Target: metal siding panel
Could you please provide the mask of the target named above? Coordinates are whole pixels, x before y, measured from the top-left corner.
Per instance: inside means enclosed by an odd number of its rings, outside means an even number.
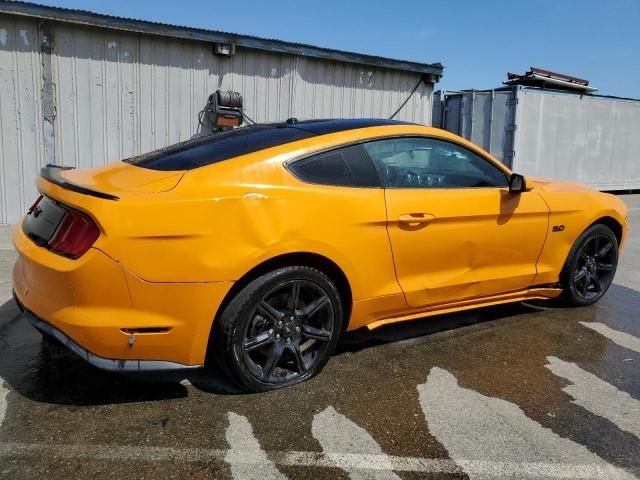
[[[420,123],[423,116],[422,107],[422,103],[423,89],[424,83],[421,83],[416,89],[409,102],[411,106],[411,119],[413,122]],[[415,83],[416,85],[416,80],[409,75],[409,83],[413,90]]]
[[[345,65],[345,85],[346,101],[344,102],[346,107],[343,113],[346,118],[354,118],[356,110],[355,106],[356,98],[356,85],[358,72],[356,66],[349,64]]]
[[[491,144],[490,153],[503,163],[508,161],[508,154],[507,149],[512,148],[513,143],[507,131],[507,125],[513,116],[515,104],[510,103],[514,94],[510,91],[501,91],[495,93],[493,104],[493,120],[491,126]]]
[[[522,102],[521,93],[521,89],[516,88],[505,91],[504,102],[505,100],[505,121],[503,131],[504,138],[502,152],[502,161],[507,167],[512,168],[516,160],[517,150],[516,144],[519,140],[519,128],[525,109],[521,107],[520,102]]]
[[[387,94],[380,94],[380,101],[382,109],[380,117],[386,117],[390,116],[393,112],[392,107],[392,95],[388,94],[391,83],[391,77],[388,71],[381,71],[382,81],[382,92]]]
[[[389,70],[368,68],[350,65],[325,63],[317,60],[298,57],[293,84],[295,111],[291,114],[299,119],[311,118],[334,117],[340,118],[387,117],[394,112],[413,90],[420,76]],[[395,118],[421,123],[430,124],[431,118],[432,84],[422,84]]]
[[[397,72],[397,85],[394,92],[395,101],[394,106],[394,110],[396,110],[406,98],[405,92],[407,89],[407,76],[402,72]],[[407,106],[405,105],[395,118],[398,120],[408,120],[407,115]]]
[[[322,73],[322,77],[317,79],[320,87],[319,102],[320,107],[318,114],[318,118],[327,118],[331,116],[331,107],[332,99],[331,99],[334,88],[331,85],[329,80],[333,78],[335,66],[335,62],[329,62],[324,64],[323,63]]]
[[[309,86],[311,103],[310,108],[310,118],[318,118],[322,117],[323,86],[321,79],[324,75],[324,62],[314,62],[313,69],[310,73],[312,76],[308,81]]]
[[[75,149],[78,153],[76,161],[79,167],[90,167],[94,165],[93,152],[93,138],[94,132],[92,123],[93,117],[92,112],[93,108],[92,93],[92,76],[91,72],[92,64],[91,31],[87,29],[77,29],[73,32],[74,36],[73,86],[74,96],[73,110],[75,137]]]
[[[431,123],[433,127],[439,128],[443,128],[442,123],[442,115],[444,106],[443,103],[444,94],[442,91],[438,91],[438,95],[433,94],[432,111],[432,118]]]
[[[282,78],[285,74],[282,64],[283,59],[279,56],[272,56],[261,54],[258,55],[260,68],[261,80],[258,85],[256,95],[259,100],[257,115],[253,120],[257,122],[266,122],[269,117],[270,113],[280,118],[282,114],[281,101],[283,94],[281,87]]]
[[[335,112],[335,116],[339,118],[344,116],[342,112],[343,101],[344,97],[344,72],[345,64],[336,64],[334,71],[334,78],[333,82],[334,88],[332,98],[332,102],[331,111]]]
[[[401,80],[401,72],[391,71],[386,73],[390,76],[389,82],[390,87],[387,91],[390,99],[389,112],[389,116],[394,113],[400,105],[402,101],[401,94],[402,89]]]
[[[222,80],[221,69],[219,64],[220,58],[211,54],[211,46],[206,44],[194,43],[194,48],[196,59],[195,65],[198,70],[198,87],[194,91],[194,103],[196,115],[205,108],[210,94],[219,88]],[[210,126],[206,125],[205,127],[201,126],[197,123],[197,118],[194,118],[194,133],[200,134],[210,132]]]
[[[361,118],[366,116],[366,112],[364,103],[365,101],[366,74],[363,66],[356,66],[354,73],[354,84],[353,88],[354,92],[354,99],[352,116]]]
[[[444,123],[443,128],[453,133],[460,135],[460,120],[462,104],[462,94],[447,94],[446,97],[445,110]]]
[[[139,41],[139,75],[138,118],[137,125],[139,138],[138,143],[138,148],[139,152],[144,152],[152,150],[156,147],[156,142],[154,98],[156,89],[155,80],[154,54],[155,42],[153,38],[145,36],[140,36]]]
[[[397,108],[407,99],[408,93],[412,87],[409,86],[409,76],[403,72],[399,72],[399,86],[397,94]],[[411,121],[411,106],[409,101],[405,105],[395,118],[399,120],[407,121]]]
[[[31,204],[38,194],[36,187],[29,179],[36,175],[42,165],[43,151],[41,140],[42,135],[41,106],[39,101],[40,95],[40,84],[38,80],[41,76],[41,65],[38,52],[39,44],[38,27],[31,21],[18,21],[18,56],[19,60],[17,66],[18,74],[16,78],[18,87],[18,94],[20,101],[20,109],[19,124],[21,140],[22,165],[21,172],[21,191],[20,212],[26,211],[27,204]]]
[[[52,57],[53,79],[55,86],[56,101],[57,109],[54,123],[56,142],[56,163],[61,164],[76,166],[75,140],[74,91],[73,66],[74,60],[72,31],[64,26],[58,25],[54,29],[54,49]]]
[[[292,97],[293,93],[292,87],[293,83],[295,64],[295,57],[290,55],[279,55],[281,75],[278,75],[278,80],[272,83],[272,88],[270,88],[270,94],[279,99],[278,119],[287,118],[292,116],[291,108],[293,101]],[[275,88],[276,92],[273,92],[273,88]]]
[[[421,90],[422,90],[420,99],[421,103],[422,115],[421,121],[419,122],[430,127],[433,123],[433,117],[432,119],[433,107],[432,109],[433,100],[434,84],[430,83],[424,83]]]
[[[419,85],[410,102],[412,105],[412,120],[417,123],[424,123],[423,101],[425,84],[423,83]],[[412,83],[416,83],[415,79],[411,79],[415,81]]]
[[[387,102],[384,93],[385,72],[381,69],[374,69],[372,99],[372,116],[383,119],[387,111]]]
[[[167,135],[169,144],[186,140],[190,137],[182,131],[181,118],[181,112],[184,107],[184,94],[185,86],[181,81],[181,62],[183,57],[182,46],[182,42],[169,41],[167,47],[167,64],[165,67],[167,78],[167,96],[166,100],[167,120]]]
[[[326,82],[327,76],[331,69],[331,64],[324,62],[316,62],[316,66],[313,93],[313,118],[325,118],[331,114],[327,100],[329,96],[328,93],[329,87]]]
[[[263,87],[258,94],[263,96],[262,106],[260,109],[258,118],[253,119],[257,122],[266,122],[270,112],[271,112],[281,119],[283,114],[281,100],[284,96],[282,90],[282,79],[285,74],[282,56],[271,56],[262,54],[259,56],[261,63],[265,66]]]
[[[169,51],[168,48],[170,40],[164,39],[154,39],[154,69],[153,73],[155,89],[152,108],[154,112],[154,125],[155,137],[154,148],[160,148],[169,144],[171,134],[169,125],[170,117],[170,96],[169,83],[170,77],[167,65],[169,61],[168,56]]]
[[[42,110],[40,99],[42,71],[39,50],[39,31],[37,23],[33,20],[2,17],[0,23],[0,131],[0,223],[15,222],[37,195],[37,191],[32,181],[44,161]]]
[[[251,95],[252,103],[252,109],[245,112],[256,122],[264,122],[264,119],[268,112],[267,86],[268,78],[268,59],[256,52],[248,52],[247,53],[247,69],[244,74],[248,76],[249,85],[244,95]]]
[[[312,77],[307,82],[309,86],[308,88],[309,108],[309,118],[318,118],[318,104],[320,97],[318,93],[318,77],[320,73],[320,62],[313,62],[313,68],[311,72],[309,72]]]
[[[280,101],[282,96],[281,87],[281,80],[284,73],[282,66],[282,58],[278,56],[259,55],[261,70],[264,80],[260,82],[258,90],[256,94],[261,101],[257,115],[253,120],[257,122],[265,122],[272,111],[279,119],[281,114]]]
[[[0,129],[2,137],[2,186],[1,197],[2,203],[0,213],[2,222],[15,220],[17,212],[21,210],[22,187],[21,176],[22,161],[20,144],[21,140],[21,133],[19,119],[19,97],[16,80],[17,72],[17,65],[21,56],[16,45],[17,39],[15,22],[3,21],[0,25],[0,34],[3,40],[0,44]]]
[[[471,139],[472,142],[481,147],[488,150],[491,130],[491,97],[490,92],[475,92],[473,100],[473,115],[471,119],[472,128]]]
[[[122,118],[122,103],[120,73],[120,55],[121,43],[120,34],[112,31],[106,31],[103,38],[104,50],[104,73],[105,83],[103,87],[104,91],[105,139],[105,155],[101,163],[122,158],[122,144],[121,140]]]
[[[461,131],[464,138],[470,140],[472,132],[472,128],[473,106],[474,98],[473,92],[464,92],[462,98],[461,121]]]
[[[201,128],[197,120],[197,116],[204,106],[209,92],[208,84],[209,80],[209,69],[205,60],[205,56],[206,52],[203,45],[196,43],[192,45],[191,52],[192,78],[191,107],[194,115],[192,121],[195,129],[193,133],[199,133]],[[143,84],[140,84],[141,89]]]
[[[138,41],[137,36],[128,34],[121,34],[119,44],[119,98],[120,106],[119,110],[120,116],[120,158],[126,158],[138,151],[137,130],[137,95],[139,95],[140,89],[137,81],[137,77],[139,65],[139,58]]]
[[[313,84],[307,81],[308,75],[314,75],[309,71],[313,70],[315,65],[302,56],[297,59],[296,70],[294,80],[294,87],[295,107],[292,116],[301,119],[311,118],[313,109]]]
[[[96,30],[91,30],[90,37],[90,55],[87,61],[88,65],[88,80],[90,87],[90,102],[86,107],[89,111],[89,125],[91,132],[90,139],[91,143],[90,150],[90,155],[87,159],[91,166],[98,166],[104,163],[106,156],[106,134],[105,111],[107,107],[106,90],[105,65],[104,48],[105,50],[104,36],[104,32]]]

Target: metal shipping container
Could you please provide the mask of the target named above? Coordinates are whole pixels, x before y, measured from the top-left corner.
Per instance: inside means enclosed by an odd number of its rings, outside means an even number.
[[[36,197],[35,179],[44,164],[53,163],[81,167],[92,167],[187,139],[203,131],[198,122],[198,112],[205,106],[208,95],[218,89],[239,91],[244,97],[245,113],[257,122],[279,121],[289,118],[330,118],[388,117],[409,95],[420,80],[424,80],[396,118],[429,125],[431,121],[433,84],[442,74],[442,65],[410,62],[222,32],[173,26],[71,10],[0,0],[0,223],[14,223]],[[223,45],[231,51],[229,55],[214,55],[216,45]]]
[[[485,149],[513,170],[522,174],[583,182],[601,190],[610,191],[640,189],[640,100],[574,93],[520,86],[490,90],[471,90],[459,92],[436,92],[434,104],[433,124],[464,137]]]

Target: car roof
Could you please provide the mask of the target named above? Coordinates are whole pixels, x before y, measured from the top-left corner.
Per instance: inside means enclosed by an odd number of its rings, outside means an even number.
[[[127,163],[152,170],[173,171],[189,170],[277,146],[318,136],[350,130],[386,126],[415,125],[407,122],[385,119],[324,119],[299,121],[295,119],[290,119],[285,122],[265,124],[255,124],[240,128],[214,133],[196,138],[124,160]]]
[[[387,119],[363,118],[355,119],[319,119],[298,121],[297,119],[293,118],[283,123],[269,124],[278,127],[286,127],[303,129],[319,135],[335,133],[342,131],[363,128],[399,125],[417,125],[409,122]]]

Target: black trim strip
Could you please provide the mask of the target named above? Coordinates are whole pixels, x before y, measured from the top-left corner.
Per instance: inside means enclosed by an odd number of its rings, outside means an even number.
[[[203,365],[186,365],[175,362],[158,360],[145,360],[115,359],[105,358],[94,354],[82,347],[61,331],[52,325],[44,321],[37,317],[31,312],[22,306],[23,316],[38,330],[53,337],[68,349],[90,364],[100,369],[108,371],[124,373],[139,372],[159,372],[178,371],[195,370],[203,367]],[[22,305],[19,301],[16,296],[17,304]]]
[[[59,172],[76,168],[74,167],[64,166],[48,164],[41,169],[40,173],[42,177],[48,181],[64,188],[68,190],[87,195],[110,200],[119,200],[118,196],[93,189],[72,182],[59,175]]]

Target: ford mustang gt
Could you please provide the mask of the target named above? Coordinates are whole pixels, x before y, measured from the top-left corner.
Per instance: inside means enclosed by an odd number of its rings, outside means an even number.
[[[98,368],[124,372],[196,368],[213,359],[246,391],[263,391],[298,383],[315,375],[324,367],[344,331],[377,327],[448,312],[532,299],[549,299],[576,307],[598,302],[612,282],[627,229],[627,209],[618,198],[579,184],[524,177],[512,172],[486,152],[466,140],[442,130],[395,121],[370,119],[290,121],[284,123],[255,125],[211,134],[97,168],[81,169],[50,165],[43,168],[36,184],[41,194],[15,229],[13,240],[19,255],[13,271],[14,295],[26,318],[47,337],[54,338]]]

